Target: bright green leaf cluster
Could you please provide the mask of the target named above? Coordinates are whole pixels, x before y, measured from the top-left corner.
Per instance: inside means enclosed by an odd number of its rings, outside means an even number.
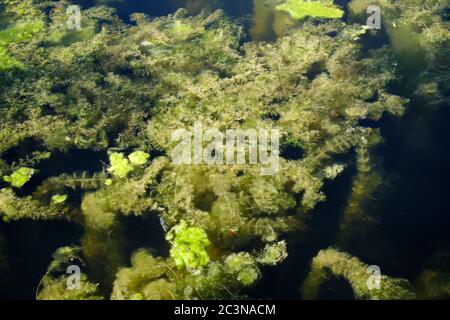
[[[108,168],[108,172],[120,178],[125,178],[128,174],[130,172],[134,169],[133,168],[130,164],[128,159],[124,157],[124,155],[120,153],[110,153],[109,156],[110,163],[110,167]]]
[[[128,157],[132,165],[135,165],[140,166],[145,164],[146,162],[147,164],[148,159],[150,156],[149,154],[142,151],[136,151],[132,153],[128,156]]]
[[[186,221],[182,220],[179,224],[170,230],[170,231],[165,238],[173,244],[170,253],[171,257],[175,260],[175,264],[180,268],[197,269],[207,265],[209,263],[210,259],[206,249],[210,244],[206,233],[202,228],[196,227],[188,227]]]
[[[29,168],[25,167],[21,167],[15,171],[9,176],[4,176],[4,181],[9,182],[12,186],[16,188],[20,188],[28,182],[31,178],[34,173],[34,169]]]

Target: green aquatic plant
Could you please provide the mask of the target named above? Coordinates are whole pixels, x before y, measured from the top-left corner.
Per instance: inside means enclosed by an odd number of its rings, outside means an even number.
[[[383,183],[383,177],[379,163],[377,163],[375,155],[370,150],[370,145],[375,145],[379,143],[378,137],[375,137],[375,140],[370,141],[364,140],[359,146],[356,151],[357,157],[356,167],[357,171],[352,183],[351,192],[348,198],[341,220],[340,231],[336,242],[341,246],[348,248],[357,235],[363,235],[367,227],[375,221],[371,213],[370,202]]]
[[[415,285],[417,289],[419,299],[426,300],[448,300],[450,296],[450,275],[448,270],[440,270],[424,269],[415,281]]]
[[[190,14],[197,14],[206,9],[210,10],[214,10],[219,8],[223,6],[223,4],[224,0],[170,0],[170,3],[176,8],[186,8]]]
[[[13,187],[17,188],[21,188],[22,187],[30,180],[33,175],[35,171],[34,169],[25,167],[21,167],[13,172],[10,176],[5,176],[4,175],[3,180],[10,183]]]
[[[341,277],[347,280],[352,288],[354,295],[356,299],[379,300],[387,300],[398,299],[403,300],[416,298],[414,290],[408,280],[386,276],[381,274],[375,274],[371,272],[369,266],[363,263],[355,257],[343,252],[330,248],[331,249],[322,250],[313,258],[310,271],[302,286],[302,294],[304,299],[313,299],[317,298],[321,284],[329,278],[329,275],[336,277]],[[372,281],[370,277],[378,277]],[[379,282],[379,287],[376,283]]]
[[[61,207],[52,203],[48,204],[37,200],[30,196],[22,197],[18,197],[11,188],[6,188],[4,189],[0,189],[0,213],[9,220],[31,219],[40,220],[46,220],[66,217],[67,212],[67,208],[61,209]]]
[[[344,11],[331,0],[308,1],[302,0],[275,0],[271,1],[263,0],[253,0],[254,11],[253,20],[253,26],[251,30],[251,34],[254,40],[272,40],[278,37],[284,36],[289,30],[303,22],[307,17],[322,18],[330,18],[339,19],[343,17]]]
[[[12,43],[18,43],[26,41],[32,38],[34,34],[40,32],[44,27],[43,22],[39,20],[34,21],[18,22],[13,26],[0,31],[0,45],[8,45]]]
[[[255,263],[254,258],[250,254],[245,252],[234,254],[227,256],[224,262],[225,264],[224,269],[225,267],[226,272],[233,274],[237,274],[237,278],[242,284],[247,286],[255,283],[260,276],[260,272]]]
[[[66,174],[62,174],[58,176],[52,177],[49,178],[40,184],[33,193],[33,196],[38,199],[44,199],[48,198],[48,195],[54,193],[63,192],[67,190],[81,190],[86,191],[99,189],[103,185],[104,185],[109,178],[104,172],[100,172],[91,174],[85,171],[80,173]]]
[[[2,0],[2,5],[1,12],[2,16],[9,17],[33,17],[42,15],[39,9],[35,4],[33,0]]]
[[[148,196],[148,189],[154,189],[157,183],[157,177],[168,164],[168,159],[164,157],[160,157],[153,160],[151,164],[141,172],[139,178],[131,179],[122,179],[109,183],[104,183],[109,180],[101,180],[102,184],[97,184],[98,190],[92,193],[86,193],[83,198],[81,205],[82,212],[87,226],[94,229],[107,229],[116,225],[116,219],[119,214],[132,215],[142,215],[148,212],[157,205],[154,199]]]
[[[104,298],[97,294],[97,289],[98,285],[89,282],[87,276],[84,274],[80,274],[80,287],[72,290],[67,290],[67,283],[69,279],[67,276],[62,276],[58,278],[54,279],[50,279],[44,280],[42,289],[41,289],[36,297],[37,300],[103,300]]]
[[[206,249],[211,244],[204,230],[198,227],[188,227],[186,221],[182,220],[181,222],[170,230],[166,236],[166,239],[171,242],[172,246],[170,250],[170,255],[174,260],[177,267],[181,268],[185,267],[194,270],[203,267],[209,263],[210,259]]]
[[[344,11],[334,4],[332,0],[320,0],[316,1],[296,0],[286,0],[285,2],[276,6],[277,10],[289,12],[290,16],[297,20],[300,20],[308,16],[322,18],[336,18],[338,19],[343,17]]]
[[[90,225],[86,225],[86,229],[81,239],[81,251],[84,263],[89,267],[89,276],[91,280],[98,284],[98,291],[105,295],[109,295],[119,269],[126,265],[128,258],[125,254],[125,249],[128,244],[127,239],[124,234],[122,226],[116,224],[108,229],[95,228]]]
[[[263,40],[271,40],[277,37],[274,30],[275,20],[278,16],[277,13],[282,11],[276,11],[273,4],[269,1],[261,0],[253,0],[253,23],[250,32],[252,39],[260,41]]]
[[[19,68],[22,67],[22,64],[10,56],[9,56],[6,48],[0,46],[0,67],[1,65],[0,71],[3,71],[15,68]]]
[[[0,31],[0,72],[4,72],[14,68],[22,68],[24,65],[9,54],[8,50],[8,46],[12,44],[17,44],[31,39],[35,33],[37,33],[43,29],[43,22],[39,20],[34,21],[17,22],[14,26]]]
[[[109,155],[110,165],[108,169],[111,174],[120,178],[124,178],[132,171],[137,167],[144,165],[147,161],[150,155],[142,151],[136,151],[132,153],[127,158],[121,153],[111,152]]]
[[[52,202],[55,204],[62,204],[67,200],[68,196],[66,195],[56,195],[52,196]]]
[[[353,39],[343,35],[337,39],[324,37],[322,33],[338,28],[339,23],[324,24],[320,32],[308,23],[287,37],[279,40],[277,44],[246,44],[246,57],[239,60],[234,67],[236,74],[229,78],[221,79],[204,72],[195,85],[188,77],[178,74],[186,80],[178,85],[178,92],[185,90],[187,97],[194,95],[196,108],[192,109],[189,99],[170,100],[169,105],[160,100],[161,112],[148,123],[148,135],[155,147],[169,153],[171,146],[168,128],[189,128],[197,117],[205,119],[205,125],[223,127],[239,127],[239,119],[267,128],[277,125],[306,151],[304,158],[293,161],[280,160],[281,173],[275,176],[261,178],[257,166],[242,165],[210,167],[178,166],[163,174],[162,180],[157,189],[157,197],[161,207],[166,208],[162,213],[164,221],[171,226],[182,218],[198,225],[216,234],[227,245],[245,242],[249,235],[260,236],[268,241],[275,241],[279,233],[296,227],[287,214],[294,205],[295,194],[302,193],[300,202],[304,212],[312,209],[317,202],[325,200],[320,190],[323,184],[323,177],[318,172],[330,165],[330,160],[334,155],[348,152],[360,143],[363,136],[377,133],[373,130],[351,128],[359,117],[376,119],[386,110],[400,115],[405,101],[394,96],[382,94],[377,96],[382,100],[375,102],[367,102],[376,90],[383,90],[377,80],[388,81],[390,71],[383,73],[369,71],[394,65],[385,60],[389,53],[384,49],[370,58],[356,62],[347,61],[349,51],[358,52],[357,46],[353,46]],[[319,72],[311,81],[299,75],[308,73],[315,65],[322,65],[331,75]],[[372,76],[350,76],[357,66],[367,70]],[[256,65],[257,69],[243,79],[241,71]],[[278,113],[278,120],[262,119],[271,111]],[[360,79],[365,79],[374,84],[366,86],[361,84]],[[310,39],[315,31],[317,36],[317,43]],[[334,121],[340,115],[349,121]],[[257,70],[268,70],[263,76]],[[258,106],[258,102],[267,106],[262,109]],[[350,101],[342,98],[350,96],[354,97]],[[218,187],[218,180],[224,186]],[[177,114],[185,114],[182,119]],[[355,79],[358,83],[352,84]]]
[[[349,12],[352,21],[361,21],[366,18],[366,10],[371,5],[377,5],[381,8],[383,25],[391,41],[393,50],[398,57],[401,65],[408,77],[405,86],[406,91],[412,92],[414,96],[421,98],[421,103],[430,106],[448,105],[448,94],[450,80],[448,71],[449,67],[448,56],[450,52],[450,46],[448,40],[450,36],[450,24],[446,16],[450,7],[448,1],[442,0],[435,1],[413,0],[392,1],[382,0],[371,1],[365,0],[352,0],[349,4]]]
[[[13,161],[10,166],[10,169],[13,171],[21,167],[35,167],[41,162],[45,160],[50,158],[51,154],[51,152],[50,152],[33,151],[31,154],[27,154],[24,158],[22,158],[17,161]]]
[[[172,277],[177,277],[176,271],[176,267],[167,262],[161,258],[154,257],[147,250],[141,249],[133,253],[131,260],[131,267],[127,268],[121,268],[117,273],[112,292],[111,299],[116,300],[130,300],[139,297],[143,299],[154,300],[168,300],[177,298],[176,285],[171,281]]]
[[[149,154],[142,151],[135,151],[128,156],[129,159],[131,164],[137,166],[141,166],[145,164],[148,160],[150,156]]]
[[[110,166],[107,171],[111,173],[111,174],[118,177],[119,178],[124,178],[133,170],[133,166],[132,166],[127,158],[125,158],[123,154],[119,153],[114,153],[114,152],[109,154]]]

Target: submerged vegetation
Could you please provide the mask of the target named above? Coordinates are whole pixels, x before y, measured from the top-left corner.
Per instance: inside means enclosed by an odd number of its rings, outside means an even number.
[[[303,285],[303,298],[308,299],[312,299],[316,297],[321,283],[327,279],[327,273],[331,273],[334,276],[343,278],[348,280],[354,293],[355,299],[384,300],[411,299],[415,299],[415,295],[411,286],[407,280],[388,277],[380,274],[380,279],[374,281],[380,281],[379,287],[375,283],[371,286],[367,271],[370,267],[364,264],[356,258],[334,249],[327,249],[319,252],[317,256],[313,259],[310,272]]]
[[[5,222],[25,219],[40,220],[65,220],[83,226],[85,233],[80,243],[58,249],[36,292],[37,299],[214,299],[246,297],[249,289],[264,277],[264,269],[284,263],[289,251],[288,234],[307,231],[310,216],[318,203],[326,201],[324,186],[352,167],[356,172],[341,224],[338,245],[343,246],[368,217],[364,204],[383,183],[381,166],[372,150],[383,141],[379,128],[362,125],[366,121],[377,122],[385,115],[402,116],[410,100],[392,92],[391,87],[399,78],[399,62],[406,63],[409,50],[401,47],[399,33],[412,34],[424,64],[412,80],[416,94],[435,106],[445,103],[448,90],[448,22],[441,17],[447,8],[447,1],[434,1],[432,6],[422,6],[422,1],[370,1],[386,9],[387,32],[393,44],[370,49],[364,48],[362,39],[371,36],[371,31],[359,21],[366,7],[366,1],[351,1],[349,7],[352,23],[343,22],[344,9],[329,0],[313,1],[290,0],[280,1],[254,0],[253,41],[243,43],[246,28],[219,11],[197,10],[198,1],[183,1],[186,8],[167,16],[152,18],[140,13],[132,14],[130,24],[121,20],[112,7],[98,6],[82,9],[81,30],[69,30],[66,25],[68,1],[6,0],[0,7],[0,119],[0,214]],[[206,127],[220,130],[260,128],[281,130],[280,170],[276,175],[262,176],[260,164],[206,165],[177,165],[171,162],[172,133],[179,128],[189,129],[199,120]],[[302,288],[306,298],[316,298],[324,274],[328,271],[349,281],[357,299],[369,299],[375,296],[364,287],[367,277],[366,266],[354,257],[329,248],[313,259],[311,272]],[[125,254],[124,220],[127,216],[156,217],[170,246],[169,252],[162,254],[148,248],[138,248],[129,259]],[[103,169],[80,173],[70,169],[41,174],[41,164],[54,161],[57,154],[69,154],[74,150],[92,150],[107,157],[94,159]],[[407,281],[383,276],[384,287],[375,294],[381,299],[413,298],[417,295]],[[65,269],[74,264],[82,267],[79,287],[73,290],[65,288],[70,278]],[[0,234],[0,270],[6,258],[2,251],[2,239]],[[275,41],[255,41],[276,36]],[[433,280],[442,275],[433,269]]]
[[[449,49],[448,41],[450,34],[448,15],[449,4],[447,0],[426,1],[422,0],[406,1],[398,1],[378,0],[374,1],[360,0],[352,0],[349,4],[349,10],[352,20],[360,21],[368,5],[378,5],[383,13],[383,24],[392,44],[392,48],[405,71],[411,78],[407,80],[410,89],[415,90],[414,95],[430,106],[439,106],[449,103],[448,93],[450,89],[449,56]]]

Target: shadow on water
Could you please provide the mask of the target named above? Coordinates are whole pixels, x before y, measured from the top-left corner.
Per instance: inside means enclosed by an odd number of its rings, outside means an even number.
[[[167,257],[169,252],[170,247],[168,243],[165,239],[165,233],[160,223],[159,218],[155,215],[150,214],[144,217],[129,216],[124,221],[124,234],[127,241],[126,250],[126,254],[129,258],[133,252],[138,249],[143,248],[151,249],[156,256]]]
[[[383,212],[381,234],[396,245],[384,249],[394,257],[390,265],[393,273],[409,278],[416,275],[420,270],[423,260],[432,255],[435,250],[450,247],[450,204],[448,200],[450,175],[450,128],[447,123],[450,116],[450,110],[444,106],[438,110],[427,110],[422,106],[413,105],[403,120],[391,119],[383,128],[383,134],[390,140],[383,151],[386,161],[385,169],[396,178],[393,190],[387,195],[379,209]]]

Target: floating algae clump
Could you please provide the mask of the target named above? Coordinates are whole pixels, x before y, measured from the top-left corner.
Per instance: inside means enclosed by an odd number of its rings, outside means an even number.
[[[128,156],[128,157],[132,165],[141,166],[145,164],[150,156],[150,155],[142,151],[136,151],[132,153]]]
[[[117,153],[111,153],[109,156],[111,166],[108,169],[109,172],[116,176],[120,178],[125,178],[128,174],[130,172],[134,169],[133,168],[130,164],[129,160],[124,157],[123,154]]]
[[[343,17],[344,11],[334,4],[332,0],[309,1],[301,0],[254,0],[254,9],[253,26],[251,32],[253,39],[258,40],[272,40],[277,36],[284,36],[289,29],[302,22],[305,18],[310,17],[318,18],[339,19]]]
[[[9,182],[12,186],[16,188],[20,188],[26,184],[31,178],[34,173],[34,169],[29,168],[25,167],[21,167],[13,172],[10,176],[5,176],[3,177],[4,181]]]
[[[21,197],[16,196],[13,190],[9,188],[0,189],[0,213],[4,215],[7,219],[16,220],[24,219],[45,220],[53,219],[61,217],[61,208],[57,204],[51,203],[44,203],[36,199],[31,196]]]
[[[334,6],[333,0],[321,0],[317,1],[301,0],[286,0],[286,2],[276,6],[276,10],[284,11],[288,12],[294,19],[299,20],[304,18],[308,16],[314,17],[325,18],[342,18],[344,14],[344,11],[335,5]]]

